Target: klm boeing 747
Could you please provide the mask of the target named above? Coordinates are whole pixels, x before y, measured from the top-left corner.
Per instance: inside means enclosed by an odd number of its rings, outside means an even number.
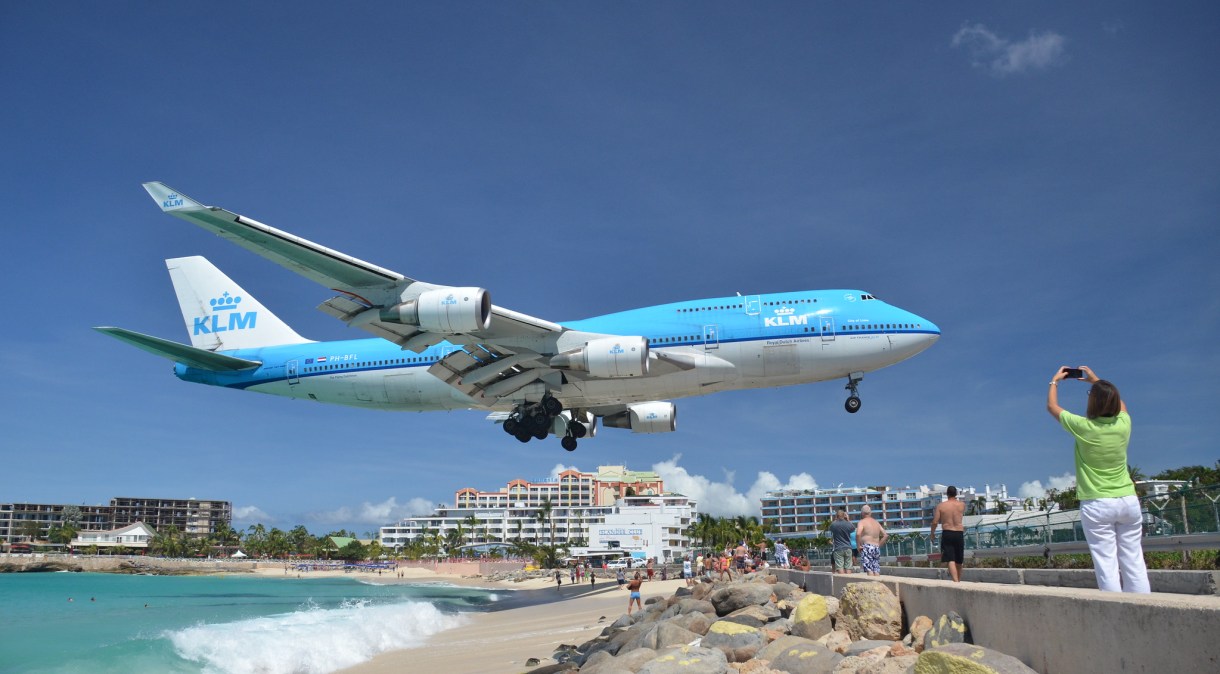
[[[929,348],[941,335],[936,324],[859,290],[812,290],[686,301],[625,311],[581,320],[555,323],[495,306],[485,288],[436,285],[410,278],[217,207],[205,206],[158,182],[143,185],[162,210],[252,251],[338,293],[318,306],[320,310],[374,337],[346,341],[316,342],[303,338],[203,257],[170,258],[166,263],[191,340],[190,346],[110,326],[95,329],[175,363],[175,375],[186,381],[328,403],[383,410],[415,411],[481,409],[521,442],[557,435],[568,452],[600,425],[642,433],[670,432],[676,429],[675,399],[731,390],[785,386],[846,378],[846,411],[856,413],[861,405],[857,389],[865,373],[898,363]]]

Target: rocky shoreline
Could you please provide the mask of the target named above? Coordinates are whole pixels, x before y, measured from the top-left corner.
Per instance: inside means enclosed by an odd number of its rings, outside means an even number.
[[[814,594],[767,574],[729,582],[704,582],[678,589],[671,598],[652,597],[642,611],[620,617],[584,644],[560,647],[552,656],[553,663],[529,670],[529,674],[576,672],[583,674],[783,674],[924,674],[956,672],[1011,674],[1036,672],[1019,660],[994,650],[971,644],[968,627],[954,611],[938,617],[917,616],[904,631],[901,603],[891,590],[880,582],[851,582],[837,598]]]
[[[210,575],[221,573],[253,573],[254,563],[243,563],[185,560],[171,560],[132,558],[115,559],[90,557],[82,559],[77,558],[57,559],[34,559],[0,562],[0,573],[17,573],[82,572],[145,575],[179,576]]]

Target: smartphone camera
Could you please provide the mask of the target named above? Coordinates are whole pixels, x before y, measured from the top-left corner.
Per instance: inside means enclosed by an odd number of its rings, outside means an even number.
[[[1082,369],[1076,368],[1064,368],[1065,378],[1068,379],[1084,379],[1084,373]]]

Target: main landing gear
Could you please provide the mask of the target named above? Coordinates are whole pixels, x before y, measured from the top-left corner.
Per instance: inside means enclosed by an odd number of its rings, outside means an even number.
[[[533,439],[544,440],[550,432],[562,433],[561,446],[568,451],[574,451],[577,446],[577,439],[585,437],[587,430],[584,424],[574,420],[564,420],[562,426],[557,429],[557,423],[563,410],[563,403],[548,394],[541,402],[537,403],[519,405],[510,417],[503,422],[503,428],[505,432],[517,438],[520,442],[525,443]]]
[[[854,413],[858,412],[861,406],[861,400],[858,395],[858,384],[863,378],[863,372],[849,373],[849,380],[845,388],[849,390],[850,394],[845,403],[845,408],[848,413]]]

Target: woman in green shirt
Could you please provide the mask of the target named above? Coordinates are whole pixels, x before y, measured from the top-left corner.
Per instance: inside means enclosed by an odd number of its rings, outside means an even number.
[[[1081,503],[1081,521],[1093,560],[1098,588],[1105,591],[1150,592],[1142,548],[1142,513],[1128,469],[1127,452],[1132,422],[1117,388],[1110,382],[1098,378],[1090,368],[1082,365],[1073,377],[1092,384],[1085,418],[1071,413],[1058,405],[1057,384],[1068,377],[1070,369],[1063,366],[1054,374],[1049,384],[1047,409],[1075,439],[1075,460],[1078,497]]]

